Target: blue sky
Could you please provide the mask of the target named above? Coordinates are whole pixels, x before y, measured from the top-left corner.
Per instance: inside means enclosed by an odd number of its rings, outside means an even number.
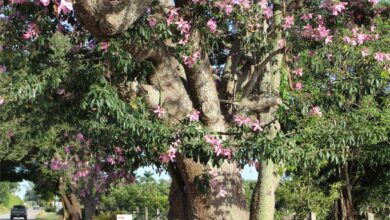
[[[154,167],[143,167],[145,168],[141,168],[136,171],[136,175],[141,176],[142,176],[145,171],[149,171],[153,172],[155,180],[156,179],[162,179],[169,180],[170,178],[167,172],[164,172],[160,174],[157,174],[153,168]],[[241,174],[243,179],[248,180],[257,180],[257,172],[253,166],[251,167],[247,166],[245,166]]]

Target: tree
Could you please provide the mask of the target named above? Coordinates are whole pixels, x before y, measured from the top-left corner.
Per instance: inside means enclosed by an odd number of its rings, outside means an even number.
[[[143,165],[154,164],[159,168],[167,168],[172,178],[169,219],[232,219],[249,218],[237,165],[258,161],[260,175],[252,196],[250,219],[272,219],[274,215],[275,193],[281,175],[288,167],[297,167],[303,158],[310,160],[309,154],[322,148],[327,135],[332,130],[330,117],[326,117],[327,130],[305,130],[306,125],[320,126],[322,109],[313,105],[295,120],[279,121],[284,118],[277,112],[288,108],[281,100],[288,98],[292,84],[289,58],[308,47],[299,43],[311,42],[316,50],[345,36],[338,35],[341,24],[334,21],[352,24],[362,8],[369,8],[370,13],[363,14],[363,19],[369,20],[377,10],[376,1],[350,3],[335,1],[260,1],[253,4],[248,1],[199,1],[155,2],[148,1],[110,2],[82,0],[53,2],[43,0],[39,2],[14,1],[1,4],[5,17],[1,40],[5,43],[2,58],[3,85],[2,103],[19,113],[5,119],[10,125],[15,116],[27,130],[25,134],[37,141],[30,145],[40,149],[48,143],[53,143],[49,153],[38,152],[40,162],[52,160],[64,165],[68,153],[62,149],[72,143],[81,159],[72,156],[73,169],[66,169],[68,174],[77,173],[78,164],[84,168],[95,168],[101,162],[108,170],[100,170],[98,177],[117,168],[109,165],[124,155],[127,159],[123,167],[128,173]],[[388,54],[378,51],[378,59],[388,62]],[[116,145],[124,149],[123,155],[114,154]],[[70,185],[79,185],[63,172],[61,178],[68,177]],[[291,98],[288,107],[300,109]],[[93,177],[88,174],[79,180],[84,183]],[[319,79],[329,82],[329,76],[319,74]],[[77,140],[79,132],[90,142]],[[295,128],[302,137],[289,134]],[[385,130],[376,138],[383,142]],[[63,192],[65,198],[66,190],[77,191],[68,186]],[[297,68],[294,73],[299,76],[303,72]],[[304,20],[313,23],[314,27],[309,24],[303,26]],[[310,84],[316,85],[316,79],[309,79]],[[294,16],[304,16],[299,22]],[[337,153],[331,150],[333,160]],[[49,142],[46,134],[51,134]]]

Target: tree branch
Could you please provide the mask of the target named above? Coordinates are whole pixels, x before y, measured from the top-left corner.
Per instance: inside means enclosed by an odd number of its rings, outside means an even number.
[[[259,77],[262,72],[261,70],[265,67],[267,63],[271,61],[272,58],[283,51],[283,48],[280,48],[272,52],[261,62],[255,65],[255,72],[252,77],[251,76],[250,82],[245,89],[243,94],[242,97],[243,98],[248,97],[252,92]]]

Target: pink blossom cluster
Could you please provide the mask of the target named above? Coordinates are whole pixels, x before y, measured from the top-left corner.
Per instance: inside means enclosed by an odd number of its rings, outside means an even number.
[[[344,42],[353,46],[364,44],[367,41],[373,41],[379,39],[379,35],[374,35],[366,34],[362,32],[360,32],[358,28],[354,28],[352,31],[352,35],[351,37],[347,36],[343,37],[343,40]]]
[[[60,14],[61,14],[61,12],[64,14],[69,14],[72,10],[73,12],[73,4],[71,0],[60,0],[60,3],[57,9],[57,13]]]
[[[297,68],[292,72],[297,76],[302,77],[303,75],[303,69],[301,68]]]
[[[301,90],[303,86],[301,82],[298,82],[294,84],[294,89],[299,90]]]
[[[58,170],[67,169],[68,167],[68,163],[66,162],[61,161],[56,159],[52,159],[50,164],[50,168],[53,170],[58,171]]]
[[[294,16],[287,16],[284,18],[284,22],[282,26],[282,27],[284,30],[289,29],[293,26],[291,25],[294,25]]]
[[[193,66],[197,61],[200,57],[200,51],[197,51],[192,54],[194,55],[189,56],[183,55],[182,58],[184,63],[188,68],[192,68]]]
[[[262,127],[264,124],[257,119],[254,121],[250,118],[245,116],[239,115],[235,115],[233,119],[233,122],[239,126],[242,127],[242,126],[246,126],[251,127],[252,131],[256,132],[257,131],[263,131]]]
[[[374,5],[378,4],[380,0],[368,0],[368,2],[372,3]]]
[[[201,112],[195,109],[191,112],[192,113],[188,115],[188,117],[190,121],[190,122],[199,121],[200,113]]]
[[[211,19],[210,18],[207,22],[207,26],[208,26],[211,32],[211,33],[215,33],[217,28],[217,25],[215,20]]]
[[[39,36],[40,31],[39,30],[36,24],[37,23],[32,22],[27,25],[27,28],[23,35],[23,39],[25,40],[32,39]]]
[[[155,27],[157,23],[157,19],[154,17],[148,17],[147,19],[149,26],[153,28],[154,27]]]
[[[225,0],[221,1],[215,2],[214,6],[215,6],[221,10],[222,10],[226,13],[225,14],[229,16],[233,11],[233,3],[229,0]]]
[[[40,0],[40,3],[44,6],[46,7],[47,6],[50,4],[50,0]]]
[[[316,41],[320,41],[325,39],[326,43],[328,43],[332,42],[333,35],[330,35],[330,30],[321,24],[316,28],[313,28],[312,25],[308,24],[306,24],[303,28],[302,36],[306,38],[311,38],[315,40]]]
[[[313,106],[311,110],[310,111],[310,115],[318,117],[322,117],[323,113],[322,114],[321,110],[319,106]]]
[[[390,53],[378,52],[376,52],[374,58],[376,60],[379,62],[384,61],[390,61]]]
[[[110,155],[106,157],[105,161],[110,164],[113,165],[117,164],[121,164],[125,162],[124,151],[122,147],[116,146],[114,149],[114,151],[115,155]]]
[[[105,52],[107,52],[109,46],[109,42],[105,41],[101,41],[103,42],[100,42],[100,48]]]
[[[90,170],[86,168],[82,168],[82,169],[77,170],[74,174],[72,178],[73,181],[78,181],[79,179],[88,177],[90,174]]]
[[[171,25],[174,21],[174,24],[176,24],[176,28],[183,36],[183,37],[179,42],[179,44],[184,45],[186,45],[190,36],[191,25],[190,22],[187,21],[182,18],[184,17],[180,17],[178,11],[178,9],[172,9],[168,12],[167,25]]]
[[[157,105],[155,109],[153,111],[157,116],[159,118],[164,118],[164,117],[166,113],[165,109],[159,105]]]
[[[227,192],[222,182],[220,181],[218,181],[219,172],[218,171],[216,168],[211,168],[211,170],[209,172],[211,179],[210,177],[209,185],[212,191],[217,191],[217,197],[218,197],[222,198],[226,196]]]
[[[224,148],[224,147],[222,144],[222,140],[218,139],[218,138],[207,135],[204,136],[206,137],[204,137],[207,143],[209,143],[214,150],[214,154],[215,152],[216,156],[220,156],[221,155],[230,160],[232,156],[232,150],[228,148]]]
[[[341,14],[346,10],[346,6],[349,4],[346,2],[331,0],[326,0],[322,2],[322,8],[329,9],[327,10],[331,11],[334,16],[337,16]]]
[[[160,156],[159,158],[162,163],[169,163],[170,161],[173,162],[175,161],[177,149],[181,143],[180,139],[177,139],[177,140],[173,142],[170,146],[170,147],[167,152],[161,155]]]

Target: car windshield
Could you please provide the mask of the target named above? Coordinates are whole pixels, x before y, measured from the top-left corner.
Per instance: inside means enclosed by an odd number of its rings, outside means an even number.
[[[12,208],[16,209],[24,209],[26,208],[22,205],[17,205]]]

